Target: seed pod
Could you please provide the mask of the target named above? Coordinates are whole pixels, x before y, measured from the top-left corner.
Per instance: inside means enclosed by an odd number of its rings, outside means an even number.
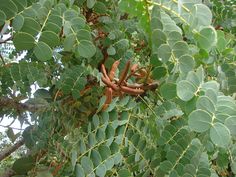
[[[144,93],[144,90],[142,89],[138,89],[130,88],[125,86],[121,86],[121,91],[122,91],[128,94],[133,95],[139,95]]]
[[[134,64],[132,65],[130,71],[131,69],[131,73],[134,73],[138,68],[138,64]]]
[[[114,79],[115,73],[120,63],[119,59],[118,61],[115,61],[112,66],[109,74],[109,77],[111,81]]]
[[[110,104],[112,100],[112,88],[107,87],[105,90],[105,94],[106,98],[105,104]]]
[[[118,91],[119,89],[119,87],[110,81],[109,78],[105,78],[103,75],[102,78],[103,83],[107,85],[107,86],[112,88],[113,90]]]
[[[127,62],[123,71],[120,76],[119,80],[118,85],[122,85],[123,81],[126,79],[128,72],[130,68],[130,60],[127,61],[129,62]]]
[[[104,64],[101,65],[101,70],[103,75],[106,79],[110,80],[107,74]]]

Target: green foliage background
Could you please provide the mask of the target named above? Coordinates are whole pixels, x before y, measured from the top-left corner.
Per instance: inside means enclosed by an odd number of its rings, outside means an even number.
[[[135,176],[146,177],[150,176],[193,177],[199,177],[232,176],[236,175],[236,104],[235,99],[236,88],[235,5],[234,1],[228,1],[220,4],[215,0],[204,2],[197,0],[113,0],[109,1],[101,0],[0,0],[0,23],[3,34],[11,34],[11,39],[5,42],[16,47],[9,53],[6,48],[2,63],[0,73],[0,96],[11,98],[16,101],[28,100],[24,103],[38,108],[34,110],[19,110],[5,107],[0,112],[1,116],[10,116],[19,120],[23,123],[27,123],[30,114],[32,125],[27,126],[22,135],[25,140],[25,145],[30,151],[28,155],[16,160],[12,167],[16,175],[31,176],[74,176],[79,177],[90,176],[118,176],[122,177]],[[131,58],[132,63],[137,63],[141,66],[150,68],[152,78],[161,84],[157,89],[136,97],[127,95],[122,98],[115,98],[105,111],[100,111],[104,101],[103,91],[105,86],[101,81],[100,65],[103,61],[105,55],[109,55],[104,65],[109,69],[114,61],[121,59],[120,72],[124,66],[127,60]],[[80,93],[88,86],[92,88],[84,93]],[[32,89],[32,85],[37,86],[35,93]],[[231,9],[222,15],[226,7]],[[223,30],[216,28],[217,24],[221,26]],[[9,28],[3,30],[7,23]],[[18,61],[18,55],[22,58]]]

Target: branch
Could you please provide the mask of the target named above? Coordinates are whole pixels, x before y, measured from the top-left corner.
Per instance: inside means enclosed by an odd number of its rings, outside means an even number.
[[[24,139],[19,140],[18,142],[11,146],[3,150],[0,154],[0,162],[10,155],[14,152],[20,147],[24,144]]]
[[[4,109],[2,108],[9,109],[13,109],[19,112],[29,111],[30,112],[35,112],[39,110],[40,109],[45,108],[45,105],[32,105],[30,104],[17,102],[17,101],[11,98],[5,97],[0,97],[0,109]]]

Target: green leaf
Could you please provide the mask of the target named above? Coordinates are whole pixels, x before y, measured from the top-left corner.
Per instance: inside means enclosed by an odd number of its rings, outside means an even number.
[[[72,33],[68,35],[67,35],[65,39],[63,44],[64,46],[64,50],[67,51],[72,51],[73,48],[76,41],[76,36]]]
[[[176,31],[171,31],[168,35],[168,45],[169,43],[170,47],[173,47],[176,42],[178,42],[182,41],[182,34],[180,32]]]
[[[45,30],[54,32],[54,33],[58,34],[61,30],[61,28],[56,24],[51,22],[47,22],[44,28]]]
[[[225,148],[229,145],[230,141],[231,138],[229,129],[224,125],[222,123],[218,123],[218,122],[216,123],[211,127],[210,132],[210,137],[212,141],[215,145],[220,147]]]
[[[77,161],[77,151],[76,150],[72,150],[71,155],[71,163],[73,171],[74,171],[75,166]]]
[[[107,170],[105,165],[104,164],[100,164],[97,168],[96,171],[96,175],[98,175],[100,177],[104,177],[106,174],[106,170]]]
[[[207,131],[211,126],[212,120],[212,116],[207,112],[203,110],[197,109],[199,110],[196,110],[191,113],[190,114],[188,118],[188,123],[190,128],[195,131],[201,133]]]
[[[228,128],[229,129],[231,134],[234,135],[236,135],[236,116],[232,116],[228,117],[225,121],[225,124]]]
[[[69,9],[65,11],[63,15],[64,15],[64,19],[67,21],[69,21],[76,17],[77,17],[79,12],[78,12],[73,9]]]
[[[87,0],[87,6],[89,9],[93,8],[94,4],[95,6],[96,0]]]
[[[35,177],[53,177],[53,175],[47,170],[45,171],[43,171],[37,172],[37,176]]]
[[[6,17],[5,13],[1,10],[0,11],[0,26],[1,26],[5,23]]]
[[[97,142],[94,134],[93,133],[89,133],[88,138],[88,143],[89,147],[93,147]]]
[[[176,42],[173,47],[172,49],[173,53],[176,58],[180,58],[180,57],[189,53],[189,48],[186,42],[185,42],[179,41],[181,42]]]
[[[155,67],[153,71],[152,70],[152,75],[154,79],[158,80],[162,78],[163,77],[165,77],[167,73],[167,69],[164,67]]]
[[[153,30],[152,34],[153,48],[153,52],[154,54],[156,50],[157,53],[156,49],[158,49],[162,44],[166,43],[167,38],[165,34],[162,30],[156,29],[154,30]]]
[[[34,53],[37,58],[38,59],[42,61],[47,61],[51,59],[52,57],[52,51],[51,49],[46,43],[42,42],[38,42],[34,50]]]
[[[106,100],[106,96],[102,96],[99,102],[98,108],[96,112],[98,113],[99,112],[102,110],[103,106],[104,105]]]
[[[23,28],[24,21],[24,17],[23,16],[19,14],[19,15],[16,16],[13,20],[12,27],[15,28],[13,29],[17,31],[21,30],[22,26]]]
[[[14,142],[15,141],[17,137],[14,133],[12,129],[13,128],[8,128],[6,132],[6,133],[8,137],[11,141],[13,144]]]
[[[196,27],[199,28],[203,26],[207,26],[211,25],[212,21],[212,14],[210,10],[206,5],[202,4],[198,3],[200,4],[195,4],[192,12],[193,18],[194,19],[190,19],[192,24],[193,25],[195,25],[192,27]]]
[[[151,29],[153,30],[158,29],[162,30],[163,29],[163,25],[160,19],[156,17],[152,17],[154,18],[151,18]]]
[[[95,167],[97,167],[100,163],[101,165],[102,159],[98,151],[96,150],[92,150],[90,157]]]
[[[233,173],[236,174],[236,161],[233,161],[231,164],[231,168]]]
[[[99,118],[97,114],[94,114],[92,118],[92,120],[94,127],[98,127],[100,123]]]
[[[5,15],[7,20],[13,17],[17,14],[18,10],[16,5],[10,0],[5,1],[7,0],[0,0],[0,5],[1,3],[0,8],[0,10],[4,12]]]
[[[194,96],[197,90],[197,87],[195,86],[190,82],[186,80],[183,80],[177,83],[177,95],[181,100],[186,101],[187,101],[191,100]]]
[[[199,79],[197,75],[194,71],[189,71],[191,72],[188,72],[186,79],[187,80],[193,84],[197,87],[201,86],[199,85],[201,84]]]
[[[87,30],[83,29],[81,29],[77,31],[77,38],[79,41],[83,40],[92,41],[92,39],[91,32]]]
[[[106,13],[107,9],[106,5],[102,2],[96,2],[96,4],[94,6],[94,11],[98,13],[102,14]]]
[[[83,156],[81,160],[81,164],[84,170],[85,174],[90,174],[93,170],[93,163],[92,162],[88,157],[84,156]]]
[[[107,50],[108,55],[115,55],[116,53],[116,51],[114,47],[110,46]]]
[[[126,169],[122,169],[118,171],[119,177],[127,177],[132,176],[130,172]]]
[[[76,177],[85,177],[85,173],[84,170],[80,164],[77,164],[76,167]]]
[[[78,55],[85,58],[90,58],[95,55],[96,51],[96,47],[94,45],[91,41],[83,40],[82,40],[77,47],[76,53],[77,51],[78,53]]]
[[[29,171],[35,166],[35,162],[33,158],[34,157],[28,156],[30,157],[24,157],[16,160],[14,163],[12,168],[17,174],[22,175],[26,174]]]
[[[172,169],[173,165],[170,161],[166,160],[161,163],[159,168],[163,171],[166,172],[168,172]]]
[[[157,52],[160,59],[164,64],[165,62],[166,64],[167,60],[168,62],[171,56],[171,49],[169,45],[167,44],[162,44],[158,49],[158,51]]]
[[[179,65],[180,69],[181,72],[186,73],[191,72],[189,71],[193,70],[194,66],[195,66],[195,62],[192,56],[188,55],[184,55],[180,57],[178,61],[179,61]]]
[[[200,96],[202,97],[199,97],[196,103],[196,107],[197,109],[201,109],[213,114],[214,112],[215,114],[216,107],[215,109],[215,105],[208,97],[204,96]]]
[[[177,96],[176,89],[176,84],[172,83],[167,83],[163,84],[160,88],[160,92],[162,96],[166,99],[172,99],[176,97]]]
[[[45,43],[52,48],[59,45],[60,44],[60,40],[57,34],[51,31],[43,31],[39,39],[39,41],[41,41]]]
[[[27,0],[12,0],[13,3],[17,6],[18,12],[23,11],[27,6]]]
[[[111,170],[113,168],[114,164],[114,159],[113,158],[109,158],[105,160],[105,165],[107,170]]]
[[[25,17],[24,19],[24,23],[21,29],[21,31],[32,35],[32,36],[36,36],[39,32],[41,28],[40,24],[32,18],[30,17]]]
[[[227,41],[226,41],[224,32],[222,31],[217,30],[217,45],[216,45],[218,50],[222,52],[224,50],[225,50],[227,43]]]
[[[111,152],[108,146],[102,145],[100,146],[99,146],[98,150],[102,158],[102,160],[106,160],[111,154]]]
[[[209,51],[213,48],[212,47],[216,45],[217,39],[217,34],[214,28],[212,27],[206,27],[208,28],[203,28],[200,32],[195,35],[195,38],[199,47],[208,51]]]
[[[219,91],[219,87],[220,87],[219,83],[213,80],[211,81],[209,81],[202,84],[201,87],[202,90],[207,91],[209,89],[211,89],[215,91]]]
[[[35,44],[35,41],[32,35],[22,32],[17,33],[14,37],[13,42],[13,43],[16,48],[17,51],[25,50],[29,50],[33,48]]]
[[[108,125],[105,131],[106,135],[107,140],[108,139],[112,137],[114,137],[115,133],[115,129],[110,125]]]

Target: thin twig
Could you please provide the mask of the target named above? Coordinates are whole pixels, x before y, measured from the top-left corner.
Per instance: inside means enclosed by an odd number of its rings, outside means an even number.
[[[0,57],[2,61],[3,65],[7,65],[6,64],[2,55],[1,54],[0,52]]]

